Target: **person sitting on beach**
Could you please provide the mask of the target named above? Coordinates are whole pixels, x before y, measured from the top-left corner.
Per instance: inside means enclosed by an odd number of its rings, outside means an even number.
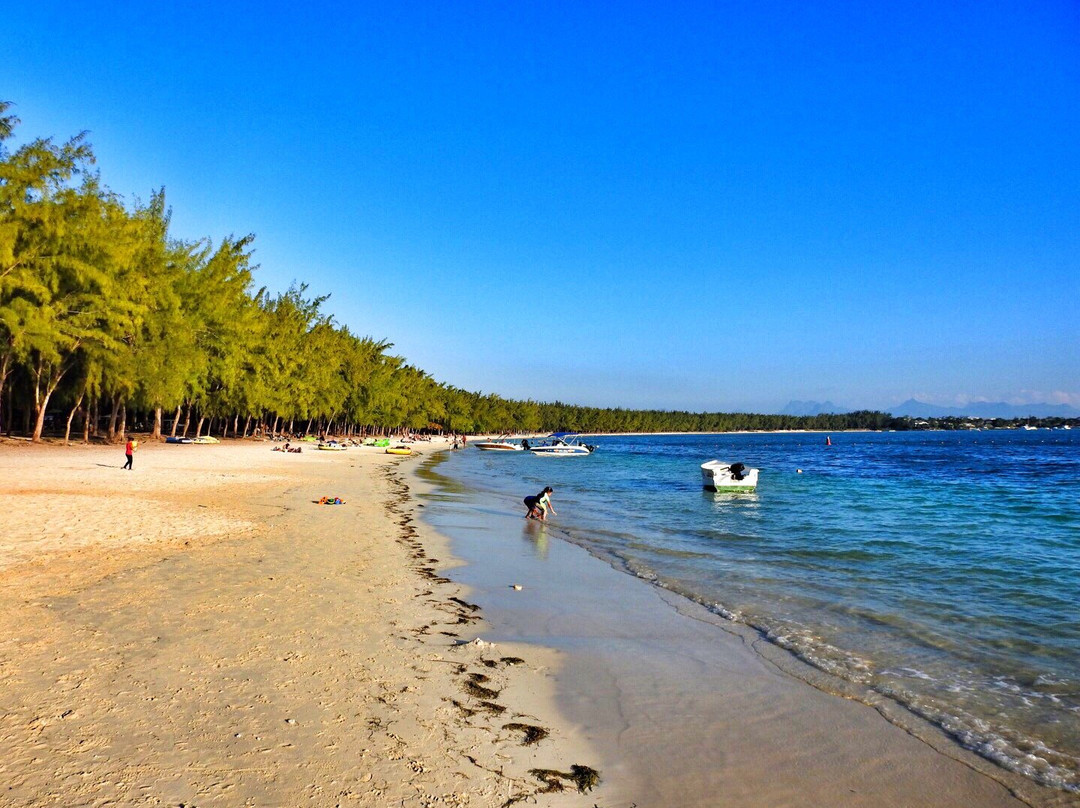
[[[527,496],[523,501],[527,508],[526,518],[531,518],[546,521],[547,512],[550,511],[553,515],[557,515],[553,508],[550,497],[553,493],[553,489],[549,486],[543,489],[538,495],[532,496]]]

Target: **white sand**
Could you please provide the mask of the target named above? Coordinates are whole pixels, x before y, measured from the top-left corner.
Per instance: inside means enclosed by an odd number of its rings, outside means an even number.
[[[437,539],[419,533],[395,457],[369,452],[281,454],[263,443],[140,447],[132,472],[122,471],[122,448],[7,445],[0,446],[0,783],[2,805],[260,805],[501,805],[516,795],[544,804],[592,804],[575,792],[537,795],[544,785],[528,769],[589,764],[589,751],[572,732],[553,723],[553,651],[455,644],[484,634],[460,588],[442,581],[427,556]],[[522,731],[503,728],[511,722],[545,726],[553,734],[533,747],[521,746]],[[490,677],[476,684],[500,692],[485,699],[464,692],[470,675]],[[341,495],[343,506],[313,505],[320,495]],[[484,700],[505,708],[501,715],[484,711]],[[511,656],[526,658],[521,666],[499,661]]]

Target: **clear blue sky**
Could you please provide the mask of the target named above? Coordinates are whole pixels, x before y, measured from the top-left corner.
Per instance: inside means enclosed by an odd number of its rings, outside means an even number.
[[[776,411],[792,399],[828,399],[847,406],[888,406],[911,396],[949,404],[972,399],[1080,402],[1080,6],[1075,2],[933,2],[903,3],[504,3],[267,4],[19,3],[5,7],[0,28],[0,98],[16,102],[23,137],[90,132],[105,182],[129,198],[165,185],[178,237],[255,233],[260,283],[281,291],[295,278],[332,297],[328,309],[356,332],[392,340],[398,353],[444,382],[513,397],[639,407]]]

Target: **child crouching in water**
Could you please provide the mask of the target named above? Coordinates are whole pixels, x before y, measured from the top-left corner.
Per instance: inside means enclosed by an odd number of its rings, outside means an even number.
[[[525,497],[523,501],[527,509],[526,518],[533,518],[542,521],[546,521],[547,512],[550,511],[553,515],[557,515],[551,503],[552,488],[549,486],[543,489],[538,495]]]

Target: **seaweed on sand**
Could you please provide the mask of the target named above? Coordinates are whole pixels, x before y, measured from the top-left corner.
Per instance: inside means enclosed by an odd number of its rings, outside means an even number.
[[[476,604],[474,604],[457,597],[451,596],[449,600],[471,611],[477,611],[481,608]]]
[[[451,700],[452,704],[461,711],[466,718],[470,718],[479,711],[470,708],[456,700]]]
[[[463,689],[469,695],[479,699],[492,699],[498,697],[499,691],[484,687],[471,679],[463,683]]]
[[[565,790],[564,780],[574,783],[581,794],[590,790],[600,782],[599,772],[589,767],[575,764],[571,766],[571,771],[567,773],[548,769],[529,769],[529,773],[546,785],[539,793],[559,792]]]
[[[523,733],[522,745],[527,746],[535,745],[544,738],[548,736],[549,731],[543,727],[516,722],[503,725],[503,728],[512,731],[519,731]]]

